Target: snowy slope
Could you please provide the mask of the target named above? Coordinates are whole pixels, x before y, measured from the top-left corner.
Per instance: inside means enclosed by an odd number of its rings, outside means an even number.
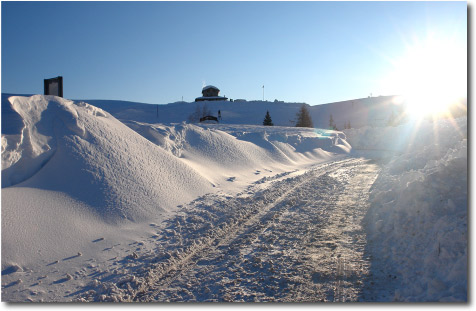
[[[35,95],[31,97],[12,96],[2,103],[2,117],[15,116],[4,120],[5,131],[2,135],[2,271],[25,270],[41,273],[51,262],[63,258],[57,266],[67,270],[69,257],[81,262],[78,253],[98,261],[103,259],[99,241],[108,241],[107,246],[121,245],[135,237],[150,234],[150,223],[160,224],[164,219],[178,212],[180,205],[191,201],[204,194],[216,192],[232,194],[253,182],[264,177],[304,169],[313,164],[330,160],[337,153],[344,154],[351,150],[341,133],[317,133],[311,129],[273,128],[268,135],[264,127],[232,126],[228,128],[187,124],[154,125],[131,121],[126,125],[104,110],[82,102],[75,102],[52,96]],[[15,277],[15,273],[7,273],[6,279]],[[126,247],[117,253],[128,251]]]
[[[289,103],[277,101],[273,102],[267,101],[212,101],[196,103],[192,102],[179,102],[162,105],[153,105],[121,101],[103,100],[87,100],[88,103],[106,110],[120,120],[131,120],[149,123],[180,123],[187,120],[196,109],[198,105],[201,109],[205,104],[213,116],[218,116],[219,109],[222,117],[221,124],[239,124],[262,125],[266,112],[269,111],[274,124],[278,126],[294,126],[296,115],[303,103]],[[350,122],[352,127],[356,128],[368,125],[385,125],[393,110],[395,114],[402,108],[397,103],[394,96],[381,96],[327,104],[311,106],[307,105],[315,127],[320,128],[328,128],[331,113],[338,129],[344,129],[344,125]]]
[[[368,234],[369,244],[377,262],[385,269],[387,274],[396,276],[394,300],[413,301],[467,301],[468,209],[467,117],[463,117],[453,120],[440,120],[434,123],[426,121],[419,123],[408,123],[397,127],[352,129],[345,132],[351,144],[360,149],[374,149],[393,150],[397,152],[383,169],[375,183],[371,195],[372,204],[365,219]]]
[[[84,103],[74,104],[73,102],[53,97],[34,96],[30,98],[15,97],[11,98],[13,108],[21,115],[25,125],[21,132],[20,141],[9,142],[9,135],[4,135],[5,142],[3,146],[10,156],[2,163],[2,186],[17,185],[17,187],[34,188],[66,193],[90,206],[92,211],[108,221],[118,221],[116,217],[134,220],[143,219],[158,211],[166,211],[202,192],[210,189],[211,185],[189,167],[140,136],[102,110]],[[170,193],[184,189],[185,194],[180,198]]]
[[[195,200],[200,205],[200,196],[210,193],[227,198],[258,182],[304,173],[312,164],[328,162],[348,154],[357,155],[367,152],[391,151],[391,162],[385,163],[371,193],[372,205],[366,217],[366,230],[375,260],[374,270],[391,268],[392,275],[397,275],[394,299],[412,301],[465,300],[467,265],[467,129],[466,118],[418,124],[409,123],[396,127],[365,126],[372,120],[382,121],[389,112],[385,107],[394,103],[383,97],[380,107],[366,99],[310,108],[316,126],[326,127],[331,112],[338,127],[352,109],[360,111],[350,122],[354,128],[343,132],[288,127],[301,104],[259,102],[220,102],[206,103],[212,112],[221,110],[223,121],[219,124],[193,124],[183,123],[196,108],[196,103],[177,103],[161,106],[119,101],[70,101],[52,96],[12,97],[2,94],[2,275],[2,299],[18,301],[47,299],[64,301],[78,289],[102,274],[120,275],[136,251],[155,253],[154,237],[162,232],[162,221],[180,213],[181,205]],[[266,110],[270,111],[274,123],[283,126],[261,127]],[[38,284],[30,292],[29,285],[42,280],[44,285]]]
[[[218,110],[222,115],[221,124],[261,125],[268,110],[275,126],[294,126],[296,119],[296,114],[303,104],[307,105],[315,127],[319,128],[328,129],[331,114],[337,128],[341,130],[345,129],[349,122],[352,128],[359,128],[367,126],[386,126],[392,114],[399,115],[405,110],[405,104],[400,96],[376,96],[310,106],[304,103],[273,101],[249,100],[193,102],[182,101],[168,104],[144,103],[114,100],[75,100],[75,102],[86,102],[108,112],[121,121],[128,120],[149,123],[175,123],[188,122],[190,117],[196,110],[198,106],[201,110],[205,105],[213,116],[218,116]],[[452,115],[457,116],[465,116],[467,104],[465,100],[461,100],[460,104],[451,106]],[[6,99],[13,94],[2,94],[2,102],[6,102]]]
[[[181,102],[171,103],[164,105],[155,105],[136,103],[106,100],[87,100],[88,103],[101,108],[109,112],[117,118],[121,120],[132,120],[149,123],[180,123],[184,121],[188,121],[189,116],[196,110],[197,106],[201,108],[205,106],[209,109],[212,115],[217,116],[220,109],[222,119],[220,123],[229,124],[246,124],[261,125],[267,110],[269,109],[275,125],[290,126],[289,120],[294,119],[296,113],[302,104],[300,103],[278,103],[262,101],[248,101],[236,102],[224,101],[190,102]]]
[[[299,168],[332,158],[336,154],[345,154],[350,152],[351,147],[345,140],[345,134],[338,132],[301,128],[273,127],[238,125],[209,124],[205,125],[183,124],[150,124],[131,121],[124,123],[152,142],[178,157],[222,190],[244,186],[257,176],[263,173],[271,174]]]
[[[59,253],[68,254],[72,247],[77,249],[96,234],[100,234],[112,225],[132,221],[138,222],[152,218],[160,220],[167,213],[176,209],[177,205],[190,201],[199,195],[212,190],[212,185],[195,171],[172,155],[142,137],[104,111],[84,103],[78,104],[52,96],[34,96],[30,98],[22,97],[10,98],[12,107],[22,118],[23,127],[15,131],[20,134],[2,135],[2,206],[2,268],[12,262],[31,263],[37,258],[50,259]]]

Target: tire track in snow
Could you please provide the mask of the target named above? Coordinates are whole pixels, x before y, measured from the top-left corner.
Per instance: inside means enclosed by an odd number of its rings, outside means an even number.
[[[181,255],[170,261],[166,269],[158,269],[144,286],[138,290],[132,301],[163,301],[172,299],[178,301],[196,299],[200,301],[206,300],[213,301],[215,296],[216,301],[235,300],[232,294],[233,290],[222,292],[220,288],[212,283],[204,286],[204,292],[186,289],[195,287],[194,283],[201,283],[201,279],[207,283],[206,271],[219,270],[239,261],[239,265],[244,270],[254,271],[258,267],[269,266],[270,273],[279,269],[286,271],[285,263],[271,264],[250,253],[245,254],[241,260],[236,260],[241,252],[248,247],[253,247],[253,241],[260,240],[267,231],[277,223],[284,221],[290,215],[289,210],[302,205],[306,206],[316,202],[307,198],[307,192],[312,190],[314,184],[324,181],[328,183],[328,189],[320,189],[329,192],[335,191],[339,184],[330,183],[333,174],[338,177],[342,177],[339,170],[348,174],[350,167],[362,164],[362,160],[348,159],[317,167],[304,175],[278,183],[263,191],[244,199],[237,198],[225,202],[228,206],[235,207],[239,204],[254,202],[254,208],[250,208],[244,213],[233,215],[226,215],[231,219],[222,222],[218,229],[209,234],[205,242],[200,241]],[[346,301],[346,264],[345,257],[339,257],[334,268],[336,271],[333,282],[334,293],[320,300],[328,301],[331,295],[334,301]],[[242,291],[238,298],[245,301],[250,299],[263,301],[270,300],[295,301],[317,301],[306,294],[297,297],[287,294],[281,297],[275,294],[271,296],[253,294],[252,282],[248,282],[248,293]],[[286,278],[296,284],[306,284],[306,278],[299,276]],[[238,275],[234,280],[228,276],[229,281],[234,283],[238,280],[244,280]],[[310,235],[300,235],[295,236],[305,239],[309,239]],[[275,256],[259,255],[266,260]],[[331,202],[335,201],[331,195],[326,198]],[[187,280],[194,280],[191,283],[182,284]],[[293,243],[294,249],[301,243]],[[292,212],[292,217],[296,217],[296,212]],[[310,241],[304,241],[305,245],[309,245]],[[292,263],[294,258],[288,256]],[[318,226],[312,226],[316,231]],[[271,235],[271,241],[276,238]],[[177,293],[181,291],[187,293]],[[322,226],[324,222],[320,221]]]
[[[368,207],[369,191],[370,187],[374,182],[378,172],[378,166],[364,163],[350,169],[338,170],[330,174],[329,177],[335,178],[340,186],[335,192],[330,194],[329,198],[335,196],[335,201],[323,205],[331,211],[325,221],[319,224],[321,240],[307,249],[311,260],[310,269],[315,276],[312,282],[304,282],[305,286],[300,294],[298,298],[291,296],[286,301],[330,301],[341,302],[362,300],[365,282],[371,279],[369,272],[370,261],[365,251],[366,241],[365,232],[361,225],[362,219]],[[308,292],[307,296],[302,294],[302,292]]]
[[[201,198],[182,208],[180,214],[168,221],[168,225],[157,242],[157,250],[153,258],[138,258],[145,272],[136,275],[131,282],[122,282],[98,298],[91,294],[85,301],[258,301],[308,302],[323,301],[356,301],[369,264],[364,257],[365,237],[359,221],[365,214],[369,188],[376,176],[377,167],[361,159],[346,159],[318,165],[302,175],[272,182],[268,185],[252,185],[241,195],[233,197],[210,195]]]
[[[227,244],[234,240],[238,236],[251,232],[260,226],[259,220],[269,221],[270,215],[267,215],[271,212],[271,218],[276,216],[278,212],[273,211],[293,190],[312,181],[307,178],[300,176],[294,180],[292,185],[286,185],[287,189],[282,192],[280,191],[282,187],[256,195],[250,197],[244,198],[244,202],[239,202],[240,204],[253,202],[259,207],[254,209],[249,209],[247,214],[234,215],[238,220],[223,224],[220,229],[213,233],[213,237],[206,239],[206,243],[198,242],[199,247],[191,249],[187,255],[182,256],[176,261],[172,261],[168,268],[161,271],[152,278],[155,280],[149,280],[148,285],[138,290],[138,292],[132,300],[135,301],[150,301],[162,290],[187,271],[196,267],[195,263],[208,254],[216,251],[219,247]],[[340,161],[323,164],[315,168],[310,172],[314,175],[320,175],[325,173],[329,170],[329,166],[341,165],[353,160],[346,159]],[[227,202],[228,205],[234,205],[230,202]],[[236,201],[242,201],[241,198]],[[154,289],[151,288],[158,287]]]

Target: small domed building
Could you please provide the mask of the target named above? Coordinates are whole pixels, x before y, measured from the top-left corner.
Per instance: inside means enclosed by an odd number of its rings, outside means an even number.
[[[203,101],[223,101],[229,99],[218,95],[220,91],[217,87],[210,85],[207,86],[205,86],[202,90],[202,96],[195,99],[196,102]]]

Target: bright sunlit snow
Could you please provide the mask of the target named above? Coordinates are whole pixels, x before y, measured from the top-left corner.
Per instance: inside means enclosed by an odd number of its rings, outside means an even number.
[[[208,106],[215,116],[220,108],[224,121],[218,124],[191,124],[184,121],[194,110],[196,103],[176,103],[162,106],[106,101],[71,101],[57,97],[36,95],[31,97],[13,96],[2,100],[2,301],[204,301],[314,301],[467,301],[467,120],[465,116],[454,119],[409,121],[397,126],[385,126],[390,113],[379,105],[371,105],[375,98],[311,107],[314,125],[325,128],[331,112],[341,130],[349,120],[353,128],[342,131],[288,127],[301,104],[261,102],[209,102]],[[268,108],[277,127],[265,127],[260,125]],[[394,107],[392,99],[380,98],[389,107]],[[360,245],[355,250],[347,239]],[[194,284],[201,279],[206,286]],[[300,290],[303,296],[292,296]]]

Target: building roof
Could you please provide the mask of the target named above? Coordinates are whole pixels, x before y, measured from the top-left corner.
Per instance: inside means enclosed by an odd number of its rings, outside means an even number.
[[[209,85],[204,87],[203,86],[202,91],[212,88],[215,89],[219,91],[220,90],[216,87],[212,85]]]
[[[210,101],[217,100],[225,100],[229,99],[227,97],[217,96],[211,96],[207,97],[201,96],[202,97],[198,97],[194,100],[197,101],[199,101],[204,100],[202,101],[208,100],[212,100]]]

